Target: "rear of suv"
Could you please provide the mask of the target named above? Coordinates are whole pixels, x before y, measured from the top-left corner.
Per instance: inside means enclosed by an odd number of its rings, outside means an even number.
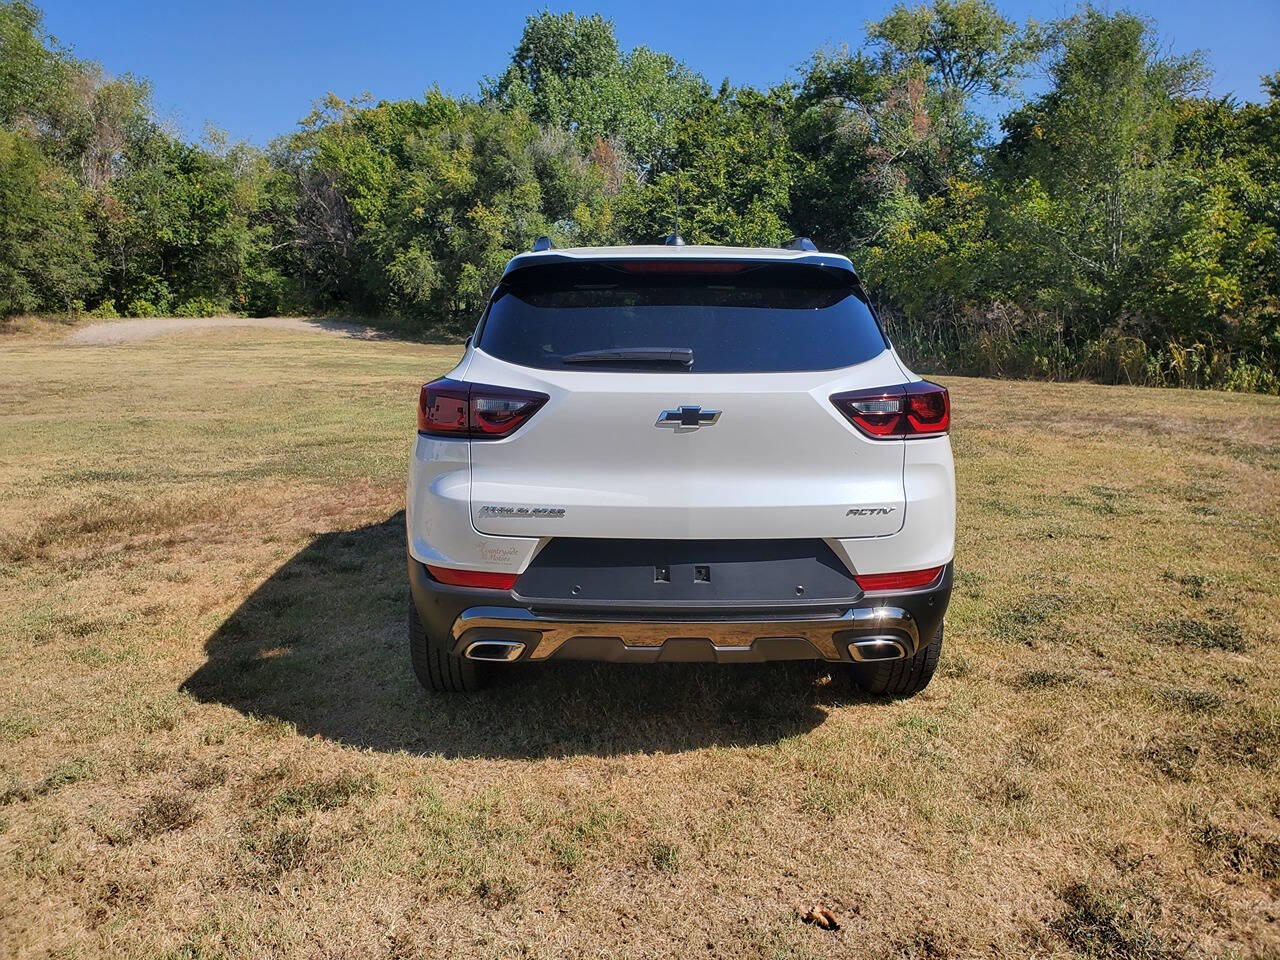
[[[952,581],[954,492],[948,391],[908,372],[884,335],[849,261],[802,242],[782,249],[664,246],[538,250],[512,259],[459,363],[445,378],[422,386],[407,496],[410,651],[415,673],[426,688],[442,691],[477,690],[498,665],[566,658],[633,662],[821,660],[846,671],[871,694],[910,695],[927,685],[939,658]]]

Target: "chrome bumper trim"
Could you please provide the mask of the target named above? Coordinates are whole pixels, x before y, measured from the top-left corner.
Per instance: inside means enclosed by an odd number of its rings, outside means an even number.
[[[826,660],[864,659],[853,649],[882,654],[875,659],[896,659],[912,656],[921,647],[916,621],[909,611],[898,607],[855,607],[838,616],[752,621],[724,620],[669,620],[665,621],[564,618],[537,615],[528,609],[509,607],[473,607],[462,612],[451,627],[455,652],[470,649],[479,643],[524,644],[518,659],[543,660],[553,656],[566,641],[577,638],[616,640],[629,649],[652,650],[671,640],[708,640],[718,654],[748,651],[757,640],[804,640]],[[893,648],[898,652],[894,657],[882,656]]]

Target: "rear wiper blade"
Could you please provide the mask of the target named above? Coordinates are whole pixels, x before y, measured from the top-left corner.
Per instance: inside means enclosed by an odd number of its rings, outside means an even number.
[[[564,364],[586,363],[639,362],[646,363],[669,363],[691,368],[694,359],[693,350],[689,348],[647,347],[634,347],[585,351],[566,355],[561,358]]]

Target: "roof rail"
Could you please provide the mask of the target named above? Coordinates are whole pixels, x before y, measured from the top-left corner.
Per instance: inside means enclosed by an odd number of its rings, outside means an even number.
[[[797,236],[782,245],[784,249],[809,252],[818,252],[818,248],[811,238],[804,236]]]
[[[532,248],[533,252],[542,252],[553,248],[552,239],[548,236],[544,235],[539,237],[535,240]]]

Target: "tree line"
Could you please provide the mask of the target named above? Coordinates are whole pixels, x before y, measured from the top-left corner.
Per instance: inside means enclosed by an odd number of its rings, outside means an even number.
[[[431,89],[418,100],[323,99],[297,127],[261,150],[210,131],[200,143],[188,143],[156,118],[145,80],[108,76],[48,36],[30,0],[0,0],[0,316],[29,312],[112,315],[344,312],[374,317],[422,337],[455,338],[472,327],[505,262],[545,233],[558,245],[656,242],[672,230],[676,203],[688,242],[773,246],[799,234],[852,258],[901,352],[920,370],[1280,391],[1280,72],[1261,78],[1262,103],[1212,97],[1203,57],[1170,55],[1150,20],[1087,6],[1053,23],[1014,22],[988,0],[943,0],[896,8],[868,27],[862,49],[819,49],[787,80],[767,89],[709,81],[685,63],[649,47],[621,50],[610,20],[545,12],[530,17],[509,62],[466,98]],[[1021,92],[1034,71],[1044,92]]]

